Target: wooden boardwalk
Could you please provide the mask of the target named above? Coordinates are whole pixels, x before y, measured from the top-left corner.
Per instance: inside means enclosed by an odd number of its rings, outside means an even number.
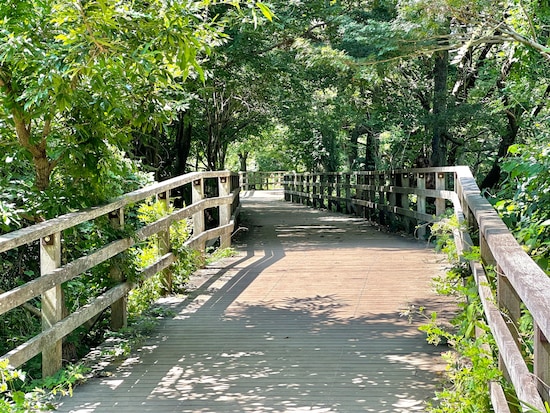
[[[432,250],[417,241],[379,231],[364,220],[316,210],[283,202],[281,193],[243,193],[243,225],[250,229],[238,242],[239,256],[198,272],[191,282],[196,288],[188,297],[165,300],[178,314],[175,318],[163,321],[150,340],[125,361],[105,366],[102,375],[76,388],[72,398],[62,398],[58,411],[63,412],[96,413],[181,412],[420,412],[425,410],[425,401],[433,397],[443,365],[440,354],[448,348],[429,346],[417,328],[420,320],[411,323],[399,313],[415,304],[445,316],[451,312],[452,304],[432,292],[430,279],[442,271],[442,264]]]

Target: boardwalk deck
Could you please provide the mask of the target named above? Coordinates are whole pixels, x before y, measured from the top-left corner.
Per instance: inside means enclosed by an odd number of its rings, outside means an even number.
[[[448,349],[429,346],[415,321],[411,325],[399,312],[413,305],[445,315],[450,312],[452,304],[431,292],[430,279],[443,270],[434,252],[423,244],[401,236],[383,233],[363,220],[285,203],[272,193],[245,193],[243,219],[249,230],[238,246],[239,256],[201,272],[192,280],[198,289],[185,299],[167,301],[177,312],[177,316],[163,322],[149,341],[126,361],[106,367],[103,375],[77,388],[73,397],[61,399],[59,411],[84,413],[109,412],[353,412],[416,412],[425,410],[425,401],[432,397],[442,368],[440,353]]]

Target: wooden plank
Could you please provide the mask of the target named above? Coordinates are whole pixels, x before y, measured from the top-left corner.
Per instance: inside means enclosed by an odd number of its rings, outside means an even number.
[[[77,259],[60,268],[54,270],[21,286],[1,294],[0,295],[0,315],[16,307],[41,294],[45,291],[74,278],[86,271],[132,246],[135,242],[130,239],[124,239],[113,242],[91,254]]]
[[[161,192],[165,192],[187,184],[198,178],[214,178],[220,176],[232,176],[231,172],[227,171],[213,172],[197,172],[191,173],[177,177],[128,193],[106,205],[95,207],[82,211],[67,214],[60,217],[37,224],[15,231],[6,234],[0,235],[0,252],[2,252],[27,244],[39,239],[75,226],[79,224],[96,218],[102,216],[131,204],[144,200]]]
[[[494,413],[511,413],[511,411],[503,389],[499,383],[495,382],[490,382],[490,394],[491,402],[493,409]]]
[[[545,410],[544,405],[537,388],[538,383],[536,378],[529,370],[519,348],[517,346],[516,341],[508,328],[507,324],[500,311],[495,305],[496,300],[489,286],[489,282],[482,267],[479,263],[472,262],[472,270],[478,286],[478,290],[488,323],[499,350],[499,354],[506,366],[506,368],[519,400],[532,406],[538,409],[542,412]]]
[[[99,296],[91,303],[82,307],[61,321],[57,322],[48,329],[0,357],[2,359],[8,359],[13,367],[17,367],[29,360],[38,354],[52,342],[59,342],[64,337],[78,327],[101,312],[115,302],[126,295],[134,287],[134,283],[126,282],[112,288]],[[142,275],[144,279],[148,278],[152,276],[170,265],[175,261],[175,256],[170,253],[162,257],[156,262],[142,271]]]
[[[64,296],[60,283],[52,288],[42,292],[41,297],[42,330],[45,331],[49,329],[63,318],[64,306]],[[58,232],[40,240],[40,267],[41,275],[44,275],[51,271],[56,269],[61,263],[61,234]],[[52,340],[44,344],[41,350],[42,354],[42,373],[44,377],[50,376],[56,373],[62,366],[62,341],[60,340]]]
[[[482,197],[469,169],[457,167],[458,182],[464,198],[479,224],[480,231],[484,236],[494,258],[514,288],[533,316],[540,329],[546,336],[550,336],[550,301],[548,294],[550,290],[550,279],[535,262],[531,259],[517,242],[488,201]]]

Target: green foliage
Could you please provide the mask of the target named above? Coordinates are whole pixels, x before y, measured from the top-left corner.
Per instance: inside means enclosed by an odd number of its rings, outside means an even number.
[[[454,215],[435,224],[432,229],[438,248],[446,252],[454,266],[447,272],[446,276],[434,280],[438,293],[456,297],[459,309],[456,316],[451,322],[451,329],[440,326],[436,312],[431,314],[429,323],[419,328],[426,333],[428,342],[435,345],[445,343],[453,349],[443,354],[447,365],[446,375],[448,382],[444,389],[436,393],[436,397],[429,405],[429,413],[458,412],[490,412],[489,383],[493,381],[504,382],[496,360],[496,345],[483,316],[483,309],[475,280],[469,271],[468,261],[480,261],[479,248],[472,247],[464,257],[458,257],[452,236],[453,232],[461,227]]]
[[[14,369],[9,366],[9,360],[5,359],[0,360],[0,411],[3,413],[21,413],[43,411],[49,411],[54,409],[53,401],[56,396],[60,395],[71,395],[73,386],[81,381],[88,369],[81,365],[69,366],[58,372],[55,376],[42,380],[25,383],[26,379],[26,374],[20,370]]]
[[[540,144],[535,146],[529,146],[513,145],[509,151],[510,155],[503,164],[503,170],[507,173],[507,177],[494,203],[495,207],[507,225],[513,232],[518,241],[541,267],[545,272],[550,273],[550,222],[548,218],[550,210],[550,164],[550,144]]]
[[[171,251],[176,255],[177,260],[169,269],[172,276],[172,288],[175,293],[183,292],[189,276],[197,268],[201,261],[199,252],[191,250],[184,245],[190,234],[190,229],[186,220],[182,220],[173,224],[170,229]],[[165,287],[163,283],[163,274],[158,274],[148,280],[142,281],[140,286],[129,293],[128,307],[130,314],[139,315],[148,308],[151,304],[165,293]],[[136,265],[138,269],[147,267],[159,258],[159,241],[157,236],[154,236],[132,249],[132,253],[135,258]],[[173,208],[168,209],[165,202],[161,201],[143,203],[137,210],[137,218],[145,224],[154,222],[161,218],[174,212]]]
[[[433,401],[429,404],[428,411],[432,413],[457,412],[490,412],[489,385],[490,381],[503,381],[502,375],[495,360],[494,353],[495,344],[488,327],[483,320],[483,310],[477,292],[477,287],[472,276],[466,277],[466,284],[462,283],[461,270],[451,273],[446,281],[448,286],[440,289],[458,296],[460,300],[460,310],[457,316],[452,320],[453,330],[443,328],[438,324],[437,315],[433,313],[430,323],[421,327],[420,330],[426,332],[428,342],[437,345],[443,341],[453,348],[444,354],[444,358],[447,363],[446,375],[448,383],[442,391],[438,391]],[[476,329],[482,333],[476,337]],[[461,282],[457,282],[457,274],[459,278]]]

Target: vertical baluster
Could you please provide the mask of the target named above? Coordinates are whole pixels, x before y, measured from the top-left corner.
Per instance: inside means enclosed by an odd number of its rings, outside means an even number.
[[[42,309],[42,329],[47,330],[63,318],[63,294],[61,284],[54,287],[41,295]],[[59,232],[40,239],[40,264],[41,276],[50,273],[61,265],[61,234]],[[62,366],[62,339],[45,346],[42,351],[42,373],[44,377],[50,376],[56,373]]]
[[[159,255],[162,256],[170,252],[171,250],[170,231],[169,227],[164,230],[158,233],[158,245]],[[172,292],[172,272],[170,268],[167,268],[162,271],[161,282],[164,294],[168,294]],[[159,201],[163,203],[164,210],[168,212],[170,209],[170,195],[169,191],[158,194]]]
[[[444,172],[439,172],[435,174],[435,189],[438,190],[445,190],[446,188],[446,181],[445,176],[446,176]],[[445,212],[445,199],[443,198],[436,198],[435,202],[436,212],[436,216],[440,216],[444,214]]]
[[[496,268],[497,278],[497,306],[503,313],[508,322],[509,329],[514,340],[520,348],[520,343],[518,325],[521,315],[521,301],[508,279],[497,264]],[[499,368],[505,373],[505,377],[509,379],[509,377],[504,364],[501,358],[499,358]],[[489,265],[493,263],[485,263]]]
[[[110,321],[111,327],[115,332],[127,326],[127,297],[123,297],[111,305],[111,319]],[[116,284],[124,282],[126,278],[123,272],[119,262],[111,260],[110,273],[110,277]],[[110,223],[113,228],[119,229],[124,227],[124,211],[121,207],[121,209],[114,211],[109,214]]]
[[[397,214],[396,216],[395,211],[397,204],[397,195],[395,191],[397,184],[397,178],[395,172],[391,172],[391,174],[387,176],[387,181],[389,186],[388,190],[390,191],[388,197],[389,205],[389,209],[390,225],[395,226],[397,219]]]
[[[231,215],[231,203],[226,204],[219,206],[219,225],[221,226],[226,225],[230,223]],[[219,197],[229,196],[231,193],[231,188],[230,181],[227,176],[223,176],[218,179]],[[220,248],[229,248],[231,245],[231,230],[220,237]]]
[[[344,176],[345,180],[344,186],[345,192],[345,208],[344,212],[348,214],[352,214],[353,208],[351,201],[351,174],[347,172]]]
[[[417,197],[417,213],[426,213],[426,196],[418,194]],[[421,190],[426,190],[426,181],[424,173],[418,173],[417,178],[417,188]],[[426,236],[426,228],[422,221],[417,220],[417,225],[421,225],[417,229],[417,235],[419,239],[424,239]]]
[[[538,384],[539,388],[539,392],[542,396],[543,400],[550,403],[550,389],[542,384],[550,385],[550,345],[548,340],[535,322],[534,347],[534,373],[538,378],[540,380]]]
[[[409,194],[407,193],[400,194],[401,203],[401,207],[406,210],[409,210],[410,208]],[[410,174],[406,172],[401,174],[401,186],[404,188],[410,188]],[[403,223],[406,231],[409,232],[411,227],[410,219],[406,216],[403,216]]]
[[[204,210],[201,210],[194,214],[193,215],[193,235],[196,236],[204,232],[205,230],[205,221]],[[192,203],[194,204],[202,200],[204,196],[204,187],[203,189],[204,181],[201,177],[193,181],[192,190]],[[200,242],[198,250],[205,251],[205,242]]]

